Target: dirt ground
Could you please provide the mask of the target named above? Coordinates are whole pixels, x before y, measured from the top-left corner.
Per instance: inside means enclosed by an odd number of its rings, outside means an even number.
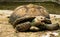
[[[60,30],[49,31],[45,31],[33,32],[20,32],[16,33],[16,31],[10,23],[7,21],[10,19],[6,17],[10,16],[13,11],[4,10],[0,10],[0,37],[60,37],[59,34],[60,36]]]

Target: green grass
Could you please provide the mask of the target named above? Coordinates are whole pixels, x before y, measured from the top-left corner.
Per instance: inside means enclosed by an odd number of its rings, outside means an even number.
[[[32,2],[34,3],[30,2],[18,2],[12,3],[14,2],[7,2],[9,3],[5,2],[4,3],[0,3],[0,9],[4,10],[2,9],[8,10],[6,9],[11,10],[13,10],[17,7],[21,5],[29,4],[33,3],[32,4],[42,5],[41,6],[45,7],[48,11],[50,13],[60,14],[60,5],[56,3],[52,2]]]

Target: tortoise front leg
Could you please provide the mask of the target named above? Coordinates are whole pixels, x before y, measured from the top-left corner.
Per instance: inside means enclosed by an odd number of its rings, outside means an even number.
[[[18,24],[15,28],[16,30],[20,32],[21,31],[25,31],[29,30],[31,26],[30,23],[31,22],[26,22],[24,23]]]

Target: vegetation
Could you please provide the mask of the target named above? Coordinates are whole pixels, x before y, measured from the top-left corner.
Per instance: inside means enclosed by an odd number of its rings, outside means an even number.
[[[54,2],[13,2],[15,3],[11,2],[3,2],[5,3],[0,3],[0,9],[4,10],[2,9],[9,10],[13,10],[17,7],[21,5],[29,4],[33,3],[31,4],[35,4],[40,5],[45,7],[49,12],[50,13],[60,14],[60,5]]]

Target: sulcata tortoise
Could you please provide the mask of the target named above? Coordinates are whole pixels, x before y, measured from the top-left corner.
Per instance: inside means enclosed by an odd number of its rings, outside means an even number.
[[[50,19],[50,17],[49,17],[49,13],[46,11],[46,9],[43,7],[42,6],[34,5],[35,4],[23,5],[18,7],[14,10],[14,12],[11,14],[9,21],[17,31],[26,31],[29,30],[31,26],[35,26],[40,28],[47,28],[46,25],[43,24],[51,24],[51,21],[47,19]],[[40,27],[42,25],[42,27]],[[54,29],[55,27],[53,27]],[[44,25],[44,26],[43,25]],[[52,25],[51,25],[52,26]],[[50,27],[49,27],[50,28]]]

